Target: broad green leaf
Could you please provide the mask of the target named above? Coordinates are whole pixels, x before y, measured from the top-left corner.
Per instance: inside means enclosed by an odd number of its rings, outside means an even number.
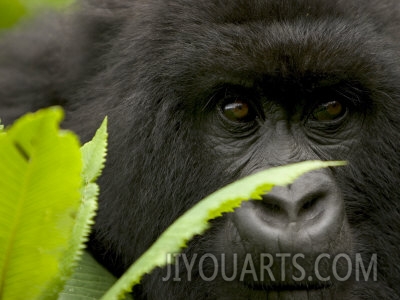
[[[65,286],[64,290],[59,296],[58,300],[93,300],[100,299],[106,292],[117,280],[112,274],[95,260],[88,252],[84,252],[81,260],[72,277],[70,278]],[[128,294],[125,299],[130,300],[133,298]]]
[[[16,23],[17,23],[20,18],[24,15],[26,14],[26,9],[21,3],[19,0],[0,0],[0,28],[6,28],[10,27]]]
[[[166,261],[167,254],[178,253],[194,235],[203,233],[209,226],[208,220],[222,215],[222,213],[229,212],[240,206],[241,202],[249,199],[258,200],[275,185],[286,185],[291,183],[298,177],[306,172],[321,168],[332,166],[340,166],[346,164],[343,162],[332,162],[308,161],[290,165],[269,169],[247,177],[233,183],[219,190],[202,200],[174,222],[160,237],[128,270],[104,296],[102,300],[119,299],[127,292],[130,291],[132,286],[140,282],[142,276],[152,270],[157,266],[161,267],[173,261]]]
[[[38,299],[44,292],[47,296],[50,291],[57,292],[54,288],[54,280],[62,281],[66,279],[59,271],[64,269],[63,261],[70,248],[70,241],[73,237],[75,220],[80,203],[82,184],[82,160],[78,138],[70,132],[60,130],[58,125],[63,115],[62,110],[58,108],[51,108],[27,115],[16,121],[13,126],[0,135],[0,275],[0,299]]]
[[[18,22],[21,18],[26,17],[31,17],[41,11],[51,9],[57,9],[59,10],[71,6],[76,0],[0,0],[0,28],[7,28],[11,27]]]
[[[46,7],[58,8],[58,9],[67,7],[68,6],[75,2],[75,0],[19,0],[27,9],[31,11],[35,11],[39,9],[42,9]],[[0,0],[0,1],[4,1],[5,0]]]

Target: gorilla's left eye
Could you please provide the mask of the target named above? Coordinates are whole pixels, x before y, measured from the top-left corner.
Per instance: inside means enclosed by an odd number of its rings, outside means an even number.
[[[238,99],[227,101],[223,104],[222,108],[222,112],[224,116],[228,119],[232,121],[239,122],[248,122],[253,120],[256,118],[256,114],[250,103],[244,100]]]
[[[312,112],[312,116],[314,120],[319,121],[331,121],[337,119],[341,117],[345,114],[347,110],[345,106],[341,102],[337,101],[328,101],[330,102],[323,103],[317,106]]]

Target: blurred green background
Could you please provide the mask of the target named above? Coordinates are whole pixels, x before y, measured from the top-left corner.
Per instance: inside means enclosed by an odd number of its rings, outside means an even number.
[[[17,23],[22,18],[29,17],[41,10],[51,8],[58,9],[62,9],[70,5],[75,0],[0,0],[0,28],[2,29],[11,27]]]

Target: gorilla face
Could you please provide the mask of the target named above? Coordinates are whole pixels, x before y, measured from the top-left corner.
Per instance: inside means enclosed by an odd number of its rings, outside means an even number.
[[[72,16],[50,21],[53,26],[42,35],[26,34],[43,39],[30,56],[19,51],[28,38],[20,33],[6,40],[1,49],[0,74],[8,74],[0,80],[2,119],[9,122],[24,110],[61,102],[67,111],[66,126],[80,133],[83,140],[89,138],[105,114],[110,118],[110,148],[106,169],[100,181],[102,192],[97,220],[89,247],[96,257],[118,275],[138,258],[175,219],[205,196],[231,182],[265,168],[312,159],[349,161],[346,167],[317,171],[304,175],[289,187],[276,187],[260,201],[248,201],[234,212],[212,221],[211,229],[191,241],[173,267],[153,271],[134,291],[136,299],[358,299],[400,299],[400,261],[400,203],[398,199],[400,174],[400,62],[400,8],[397,0],[373,1],[353,0],[299,1],[201,1],[109,0],[100,9],[98,3]]]

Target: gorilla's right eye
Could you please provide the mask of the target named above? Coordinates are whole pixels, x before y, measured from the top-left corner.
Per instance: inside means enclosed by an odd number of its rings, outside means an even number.
[[[328,121],[332,121],[338,119],[344,115],[346,113],[347,109],[345,105],[344,105],[339,101],[328,101],[330,102],[323,103],[316,107],[312,113],[312,117],[316,120],[321,122]]]
[[[248,101],[237,98],[238,99],[234,99],[227,101],[225,101],[221,108],[223,114],[228,120],[236,122],[248,122],[253,121],[256,117],[257,116],[256,112],[252,106]]]

